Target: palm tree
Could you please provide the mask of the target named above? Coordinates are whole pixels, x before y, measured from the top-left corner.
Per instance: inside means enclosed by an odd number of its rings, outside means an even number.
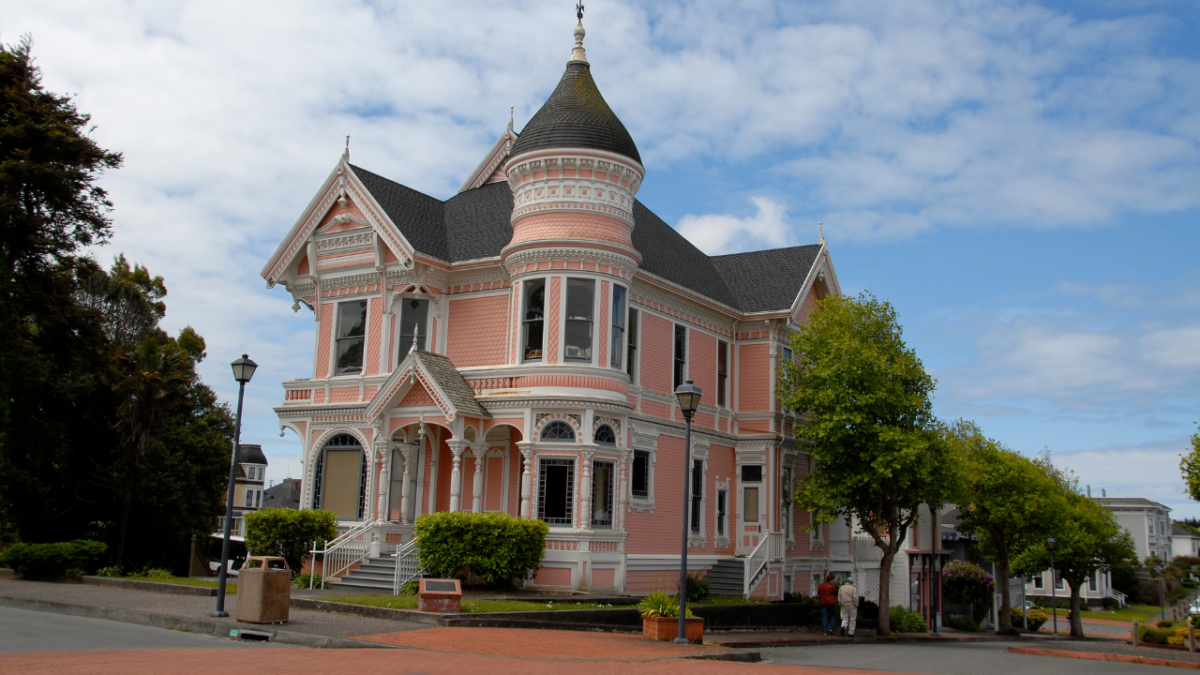
[[[120,441],[125,467],[122,508],[116,557],[117,566],[122,565],[125,541],[136,471],[152,429],[163,420],[169,410],[180,405],[191,405],[186,393],[195,376],[193,358],[179,347],[174,339],[167,338],[165,342],[157,335],[145,339],[130,351],[123,349],[116,355],[119,378],[113,389],[122,398],[117,410],[116,428],[121,431]]]

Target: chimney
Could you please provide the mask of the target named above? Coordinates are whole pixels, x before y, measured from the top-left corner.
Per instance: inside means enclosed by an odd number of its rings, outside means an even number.
[[[1092,496],[1091,489],[1091,485],[1087,485],[1086,487],[1087,491],[1087,497],[1091,498]]]
[[[1101,493],[1102,491],[1102,497],[1106,497],[1106,490],[1102,488]]]

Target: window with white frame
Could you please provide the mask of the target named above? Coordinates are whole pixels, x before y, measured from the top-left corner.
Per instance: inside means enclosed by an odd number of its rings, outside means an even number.
[[[574,494],[574,459],[541,458],[539,462],[538,491],[538,505],[537,510],[538,518],[552,526],[572,526]]]
[[[613,287],[611,315],[610,356],[610,367],[618,369],[623,367],[622,354],[625,342],[626,308],[625,304],[626,292],[625,288],[614,284]]]
[[[552,442],[570,442],[575,440],[575,433],[571,426],[565,422],[560,420],[554,420],[545,425],[541,431],[540,440]]]
[[[1088,588],[1089,592],[1097,592],[1099,585],[1098,576],[1099,572],[1094,570],[1088,578]]]
[[[680,325],[675,325],[674,330],[673,353],[673,388],[677,388],[683,384],[686,378],[687,330],[686,326]]]
[[[626,371],[630,378],[631,383],[637,383],[638,364],[638,345],[639,311],[631,308],[629,312],[628,333],[628,352],[626,364]]]
[[[723,407],[727,407],[728,374],[729,366],[728,350],[729,346],[726,342],[718,340],[717,347],[717,405]]]
[[[611,426],[607,424],[600,424],[597,428],[594,434],[594,442],[599,445],[616,446],[616,436]]]
[[[1042,574],[1038,574],[1033,577],[1033,587],[1036,589],[1044,589],[1044,579]]]
[[[649,498],[650,494],[651,472],[651,452],[643,450],[635,450],[633,454],[633,463],[631,474],[631,497],[636,498]]]
[[[427,323],[429,311],[429,300],[408,298],[402,301],[401,311],[398,320],[398,330],[400,337],[398,341],[400,360],[412,349],[415,337],[417,351],[426,351],[426,343]]]
[[[723,537],[727,536],[726,532],[727,510],[727,489],[722,489],[717,491],[716,520],[716,533],[717,537]]]
[[[598,529],[611,529],[613,525],[614,499],[613,491],[615,470],[615,462],[595,460],[593,464],[592,479],[592,503],[591,526]]]
[[[748,523],[758,523],[760,519],[759,506],[759,495],[762,479],[762,465],[742,465],[740,473],[743,503],[742,508],[742,521]]]
[[[335,374],[355,374],[361,372],[363,363],[367,304],[365,300],[338,303],[338,311],[336,349],[336,365]]]
[[[567,281],[566,320],[564,339],[564,356],[567,361],[591,361],[593,346],[593,325],[595,290],[595,280],[570,278]]]
[[[1148,522],[1148,531],[1149,535],[1155,535],[1155,523],[1153,518],[1149,518],[1147,522]]]
[[[244,506],[248,508],[260,508],[262,499],[262,489],[246,488],[244,495]]]
[[[545,286],[545,279],[534,279],[525,282],[524,310],[522,323],[523,345],[523,361],[539,361],[543,358],[544,346]]]
[[[690,532],[694,535],[699,535],[703,533],[702,523],[704,488],[704,461],[695,459],[692,466],[690,505]]]
[[[1166,520],[1159,520],[1159,531],[1161,536],[1167,536],[1169,532],[1166,524]]]
[[[1054,586],[1056,590],[1064,590],[1064,580],[1060,570],[1055,569],[1053,572],[1054,582]]]

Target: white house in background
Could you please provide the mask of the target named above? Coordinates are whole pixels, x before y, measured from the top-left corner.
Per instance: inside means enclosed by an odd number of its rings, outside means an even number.
[[[1118,498],[1100,497],[1094,499],[1114,513],[1118,523],[1132,535],[1138,559],[1143,560],[1148,557],[1155,556],[1168,561],[1173,557],[1170,514],[1171,509],[1165,505],[1143,498]]]
[[[1192,532],[1176,523],[1171,523],[1171,548],[1172,558],[1182,556],[1196,556],[1200,555],[1200,537]]]
[[[238,466],[235,477],[233,504],[233,521],[231,527],[231,536],[235,538],[245,538],[245,517],[246,513],[258,510],[264,506],[263,501],[265,473],[268,463],[260,445],[239,444]],[[218,517],[215,536],[219,537],[223,535],[224,515]]]

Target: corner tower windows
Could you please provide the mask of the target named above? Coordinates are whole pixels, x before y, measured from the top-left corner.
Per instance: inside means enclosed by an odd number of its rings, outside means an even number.
[[[626,371],[629,376],[631,383],[637,383],[637,352],[638,336],[639,314],[637,310],[631,309],[629,313],[628,352],[626,367]]]
[[[415,298],[407,298],[402,301],[398,330],[400,336],[399,347],[400,361],[410,351],[416,337],[416,350],[426,351],[427,322],[429,311],[429,301]]]
[[[356,374],[362,371],[367,304],[365,300],[338,303],[338,312],[336,350],[336,374]]]
[[[595,281],[588,279],[580,279],[568,278],[567,283],[566,318],[564,354],[567,361],[591,361],[593,344],[593,324],[595,289]]]
[[[544,279],[535,279],[525,283],[525,291],[523,323],[523,361],[540,361],[543,356],[544,347],[543,343],[545,308],[545,287],[546,283]]]
[[[614,285],[613,289],[611,314],[612,320],[610,348],[610,367],[620,369],[622,366],[622,349],[624,345],[624,338],[626,319],[625,298],[626,292],[625,287]]]

